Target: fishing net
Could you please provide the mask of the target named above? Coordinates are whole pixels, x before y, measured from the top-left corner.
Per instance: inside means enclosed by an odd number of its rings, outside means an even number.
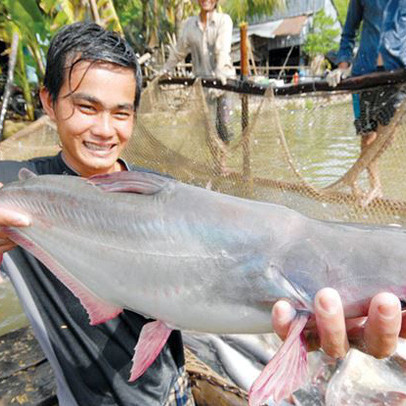
[[[59,138],[56,131],[56,127],[51,120],[46,116],[44,116],[0,143],[0,160],[25,160],[36,157],[55,155],[60,149],[59,144]]]
[[[122,156],[131,163],[170,175],[179,180],[228,194],[285,205],[311,217],[327,220],[404,225],[406,221],[405,143],[404,106],[400,108],[391,122],[379,135],[376,141],[360,156],[360,136],[355,132],[351,93],[347,91],[313,92],[300,95],[276,96],[271,86],[261,95],[250,95],[205,88],[199,79],[192,84],[164,84],[157,79],[149,84],[143,92],[141,105],[138,111],[134,136]],[[0,144],[0,159],[25,159],[29,157],[54,154],[59,148],[55,129],[49,120],[43,118]],[[377,193],[371,188],[366,169],[372,164],[378,165],[382,191]],[[218,123],[217,102],[219,97],[225,102],[226,112],[223,122],[228,139],[224,143],[221,127]]]
[[[360,137],[355,133],[351,91],[317,91],[300,95],[275,95],[276,91],[270,86],[260,96],[229,91],[221,93],[216,89],[209,89],[200,81],[170,84],[155,79],[144,90],[133,136],[122,156],[131,163],[170,175],[181,181],[237,196],[285,205],[311,217],[328,220],[351,222],[406,225],[406,159],[405,106],[400,107],[391,122],[379,135],[376,141],[360,156]],[[55,126],[46,116],[0,144],[0,159],[22,160],[37,156],[54,155],[60,148]],[[246,393],[231,382],[218,375],[188,351],[187,356],[187,369],[192,379],[194,397],[202,404],[246,405]],[[376,195],[369,182],[367,170],[372,163],[378,165],[382,191]],[[227,110],[222,123],[218,122],[217,100],[222,97]],[[315,393],[313,385],[309,393]]]

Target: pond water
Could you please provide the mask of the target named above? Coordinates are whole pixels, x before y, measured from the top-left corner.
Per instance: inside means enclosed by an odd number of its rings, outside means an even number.
[[[15,330],[28,324],[28,322],[22,310],[13,288],[10,282],[6,279],[0,283],[0,336],[4,334],[9,331]]]

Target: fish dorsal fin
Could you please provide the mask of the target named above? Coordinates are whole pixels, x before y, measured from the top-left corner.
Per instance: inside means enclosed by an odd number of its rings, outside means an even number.
[[[157,174],[147,172],[135,171],[123,171],[104,175],[96,175],[89,178],[88,181],[92,184],[107,192],[126,192],[150,195],[160,192],[168,183],[172,181],[171,179]]]
[[[22,180],[27,180],[33,178],[38,176],[33,172],[30,170],[26,168],[21,168],[18,173],[19,180],[24,181]]]

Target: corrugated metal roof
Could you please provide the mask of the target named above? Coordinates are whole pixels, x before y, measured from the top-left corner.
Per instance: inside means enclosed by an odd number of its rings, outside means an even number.
[[[300,35],[305,24],[307,24],[308,17],[305,15],[295,17],[283,19],[281,24],[279,24],[277,28],[274,32],[274,36]]]
[[[248,36],[255,35],[264,38],[274,38],[278,36],[300,36],[302,32],[303,28],[308,22],[308,16],[303,15],[300,16],[268,22],[263,23],[255,24],[248,26]],[[239,29],[234,29],[232,39],[232,43],[240,42],[240,33]]]
[[[274,10],[273,14],[260,17],[255,17],[249,20],[250,23],[258,23],[268,21],[273,21],[287,18],[296,17],[302,15],[312,14],[324,8],[325,4],[325,0],[285,0],[285,7],[283,8]]]
[[[264,16],[260,19],[251,19],[248,28],[248,36],[254,35],[268,40],[268,50],[294,46],[303,44],[307,35],[314,14],[322,9],[336,21],[333,28],[341,28],[340,24],[337,19],[337,12],[332,0],[285,0],[287,6],[282,10],[275,10],[272,16]],[[240,34],[239,29],[234,29],[233,34],[233,44],[240,42]]]
[[[249,25],[248,28],[248,36],[255,35],[265,38],[272,38],[275,36],[274,33],[283,22],[283,20],[279,20],[275,21]],[[232,43],[239,42],[240,38],[240,31],[237,27],[233,32]]]

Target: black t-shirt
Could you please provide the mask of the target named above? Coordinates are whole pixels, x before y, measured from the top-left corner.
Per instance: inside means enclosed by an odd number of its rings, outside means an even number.
[[[122,314],[112,320],[96,326],[90,326],[87,314],[77,298],[43,265],[30,254],[18,247],[9,253],[20,272],[32,295],[43,320],[49,337],[57,358],[62,367],[65,379],[78,404],[85,406],[124,405],[151,406],[164,404],[181,368],[184,364],[183,344],[179,331],[173,331],[167,343],[155,361],[139,379],[132,383],[128,382],[135,346],[142,327],[148,320],[133,312],[124,310]],[[61,174],[76,175],[64,162],[60,154],[54,157],[38,158],[23,162],[7,161],[0,161],[0,182],[6,183],[16,180],[20,169],[24,166],[37,174]],[[130,166],[129,170],[143,170]],[[135,289],[134,295],[139,294]]]

